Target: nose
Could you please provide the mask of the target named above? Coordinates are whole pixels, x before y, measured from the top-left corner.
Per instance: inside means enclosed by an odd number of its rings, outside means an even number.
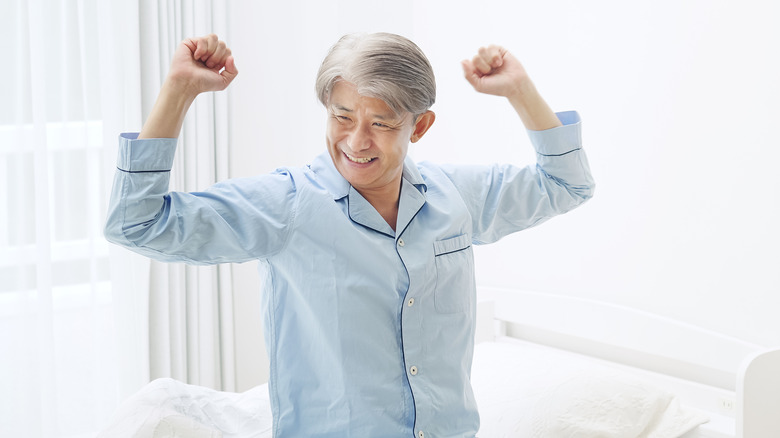
[[[351,150],[356,152],[368,149],[371,145],[370,135],[364,127],[356,126],[349,134],[347,138],[347,145]]]

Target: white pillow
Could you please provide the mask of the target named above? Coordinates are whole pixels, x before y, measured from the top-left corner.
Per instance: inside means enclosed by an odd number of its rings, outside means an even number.
[[[574,360],[575,356],[546,348],[498,342],[477,344],[472,371],[472,382],[480,413],[481,427],[478,436],[485,438],[516,437],[539,438],[678,438],[709,419],[697,411],[682,408],[673,394],[649,384],[634,376],[586,359]]]

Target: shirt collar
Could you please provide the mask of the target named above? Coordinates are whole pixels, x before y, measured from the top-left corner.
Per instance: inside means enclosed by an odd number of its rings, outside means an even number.
[[[403,178],[415,186],[422,193],[427,192],[427,186],[424,180],[421,175],[417,166],[411,158],[407,155],[405,158],[403,167]]]
[[[317,177],[317,179],[324,187],[327,191],[333,195],[334,201],[346,197],[349,193],[351,187],[349,183],[338,171],[333,163],[329,153],[325,152],[315,158],[310,167]]]
[[[333,195],[334,200],[341,199],[349,195],[351,186],[347,180],[340,174],[333,163],[329,153],[325,152],[315,158],[309,168],[316,174],[318,179],[325,189]],[[427,187],[416,165],[412,159],[407,156],[404,161],[403,168],[403,178],[413,185],[422,193],[427,192]]]

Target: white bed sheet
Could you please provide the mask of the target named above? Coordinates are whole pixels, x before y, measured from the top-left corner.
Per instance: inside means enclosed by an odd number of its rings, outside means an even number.
[[[242,393],[224,392],[187,384],[168,378],[156,380],[148,384],[122,404],[109,425],[98,437],[105,438],[270,438],[272,434],[272,418],[267,383]]]
[[[484,438],[495,438],[517,436],[543,438],[583,435],[575,429],[567,436],[553,425],[562,417],[571,417],[575,425],[590,414],[589,421],[599,427],[608,424],[622,436],[664,438],[722,438],[734,436],[720,434],[715,430],[695,426],[707,420],[700,412],[677,406],[673,396],[664,397],[644,388],[641,397],[623,398],[631,409],[625,409],[625,402],[599,406],[612,413],[601,416],[605,411],[593,410],[593,395],[601,395],[606,401],[619,400],[633,382],[620,373],[594,375],[591,371],[595,365],[589,358],[523,341],[511,340],[502,342],[477,344],[471,378],[481,415],[482,427],[478,436]],[[147,385],[122,405],[109,426],[98,436],[116,438],[130,437],[137,438],[187,437],[192,438],[271,438],[272,419],[267,385],[261,385],[243,393],[222,392],[183,383],[170,379],[159,379]],[[655,429],[655,435],[620,430],[627,424],[650,424],[645,429]],[[573,412],[567,405],[572,391],[587,394]],[[564,380],[563,384],[551,384],[555,379]],[[652,416],[655,411],[664,414]]]

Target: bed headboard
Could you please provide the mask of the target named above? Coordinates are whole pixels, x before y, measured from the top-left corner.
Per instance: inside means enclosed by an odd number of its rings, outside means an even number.
[[[773,349],[755,353],[745,359],[738,375],[737,384],[737,402],[741,407],[736,413],[737,431],[743,433],[737,437],[780,437],[780,349]]]
[[[592,356],[734,391],[736,375],[745,357],[758,351],[763,351],[763,347],[669,318],[625,306],[574,297],[536,292],[491,288],[479,288],[478,299],[502,303],[494,307],[493,314],[499,325],[492,328],[503,334]]]
[[[620,305],[555,294],[495,288],[479,287],[478,293],[476,342],[481,342],[500,336],[507,336],[553,347],[721,389],[734,395],[723,403],[732,403],[736,406],[727,406],[736,421],[737,437],[780,437],[780,348],[771,349],[663,316]]]

